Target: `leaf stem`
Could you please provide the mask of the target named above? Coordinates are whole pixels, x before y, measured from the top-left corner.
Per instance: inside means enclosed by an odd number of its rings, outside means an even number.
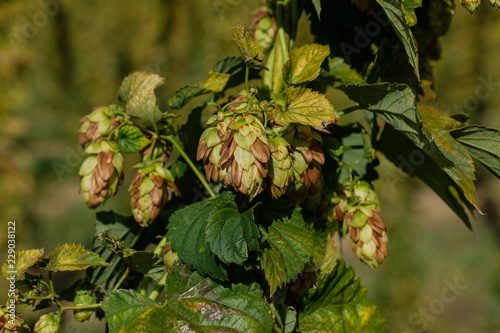
[[[175,148],[179,151],[181,155],[191,168],[200,181],[207,191],[211,198],[215,198],[217,196],[216,195],[213,191],[208,183],[205,178],[197,168],[185,152],[184,150],[177,142],[172,136],[168,136],[162,135],[161,138],[163,138],[171,142],[174,147]]]
[[[291,26],[290,39],[289,43],[290,45],[290,49],[292,48],[296,38],[297,34],[297,27],[299,19],[299,9],[298,0],[291,0],[291,15],[292,21]]]
[[[250,96],[249,85],[249,68],[248,64],[246,64],[245,79],[245,88],[248,96],[249,94]]]
[[[61,311],[74,310],[80,310],[95,309],[99,308],[102,306],[101,303],[96,303],[98,304],[86,305],[82,305],[76,306],[78,305],[71,306],[67,306],[61,305],[60,308]]]
[[[277,31],[279,44],[282,52],[281,57],[282,55],[283,63],[285,63],[288,59],[289,58],[288,51],[288,44],[286,40],[285,30],[283,25],[284,13],[284,0],[278,0],[276,10],[276,16],[278,29]]]
[[[168,271],[164,273],[164,274],[158,282],[158,283],[155,288],[150,294],[148,297],[153,300],[157,300],[156,299],[165,286],[166,282],[166,279],[168,275]]]
[[[129,267],[127,267],[125,272],[115,285],[111,292],[112,293],[113,293],[117,290],[128,275],[130,271]]]

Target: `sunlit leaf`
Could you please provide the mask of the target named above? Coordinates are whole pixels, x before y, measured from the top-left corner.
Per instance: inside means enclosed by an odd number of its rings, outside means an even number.
[[[335,121],[336,115],[334,108],[324,95],[306,88],[290,87],[286,91],[286,107],[276,107],[273,113],[273,116],[277,124],[285,126],[292,123],[308,125],[318,129],[323,129]]]
[[[354,332],[375,333],[379,333],[388,332],[387,323],[373,303],[366,296],[367,288],[361,285],[359,279],[355,279],[354,270],[350,267],[346,267],[344,261],[340,260],[333,271],[319,280],[315,288],[311,289],[305,298],[303,310],[299,315],[299,328],[300,332],[314,333],[325,332],[348,333]]]
[[[422,0],[402,0],[403,7],[406,20],[406,23],[411,27],[417,24],[417,18],[416,14],[414,10],[417,8],[422,6]]]
[[[49,260],[44,269],[55,272],[60,271],[71,271],[82,270],[92,266],[108,266],[108,263],[97,254],[86,249],[80,244],[66,244],[68,243],[58,246],[47,256]]]
[[[318,18],[320,18],[321,10],[321,0],[312,0],[312,2],[315,8]]]
[[[43,250],[33,249],[29,250],[18,251],[15,253],[14,258],[8,256],[6,261],[2,267],[2,273],[5,278],[10,278],[14,276],[16,280],[19,278],[43,256]],[[13,262],[9,261],[13,259]]]
[[[261,57],[262,50],[258,44],[253,40],[252,35],[249,31],[245,32],[244,26],[240,24],[232,28],[231,32],[231,36],[234,42],[238,47],[247,65],[253,68],[263,68],[263,61]]]
[[[305,228],[305,221],[300,213],[300,209],[296,209],[292,217],[274,221],[268,229],[260,228],[264,240],[261,253],[259,257],[260,262],[270,286],[270,294],[272,295],[277,289],[290,281],[295,279],[299,273],[303,271],[305,264],[309,262],[313,254],[312,250],[314,247],[314,236],[310,231]]]
[[[320,74],[321,65],[325,59],[330,53],[329,47],[324,45],[316,44],[307,44],[294,49],[290,52],[290,57],[284,67],[284,80],[289,84],[295,85],[314,80]]]

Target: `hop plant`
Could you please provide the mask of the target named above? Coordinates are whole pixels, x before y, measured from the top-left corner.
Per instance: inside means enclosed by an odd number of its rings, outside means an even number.
[[[75,296],[73,300],[75,306],[85,306],[92,305],[97,303],[97,298],[92,290],[78,289]],[[88,320],[91,316],[94,311],[89,309],[87,310],[74,310],[74,315],[75,319],[81,322]]]
[[[163,163],[156,162],[144,167],[137,171],[133,178],[129,189],[131,196],[131,205],[134,218],[141,226],[145,227],[149,225],[158,215],[165,203],[171,200],[173,190],[179,192],[174,182],[174,178],[169,170],[163,167]]]
[[[379,207],[379,203],[376,193],[371,189],[370,184],[364,181],[358,181],[351,188],[347,183],[344,192],[348,202],[343,212],[339,205],[338,211],[342,211],[337,216],[344,214],[344,229],[347,228],[351,241],[351,247],[359,259],[366,264],[373,268],[377,268],[388,254],[388,242],[385,223],[378,211]]]
[[[500,0],[489,0],[490,3],[496,10],[500,10]]]
[[[116,194],[118,187],[123,182],[123,174],[122,170],[123,162],[123,158],[116,144],[110,141],[103,140],[90,144],[85,151],[91,155],[85,159],[80,168],[79,175],[81,178],[81,185],[80,189],[85,203],[91,208],[95,208],[106,201],[112,195]]]
[[[283,135],[283,137],[290,145],[292,151],[291,155],[292,161],[293,180],[295,185],[292,191],[292,197],[300,197],[299,201],[303,200],[307,194],[306,190],[318,182],[321,174],[321,166],[325,161],[324,153],[321,147],[322,139],[319,133],[309,126],[305,125],[291,125]]]
[[[206,129],[200,138],[197,154],[197,160],[203,160],[205,167],[205,174],[209,181],[221,181],[227,187],[232,187],[239,192],[253,198],[260,192],[264,178],[268,175],[267,163],[270,157],[269,143],[262,123],[255,115],[244,113],[237,113],[240,109],[230,109],[225,113],[220,111],[206,122],[210,127]]]
[[[0,305],[0,333],[16,333],[21,332],[20,328],[29,329],[28,325],[16,314],[14,316],[14,320],[12,320],[11,316],[8,309],[4,305]]]
[[[103,106],[95,108],[91,113],[81,118],[79,121],[83,123],[79,130],[79,141],[82,146],[86,145],[89,142],[94,142],[98,141],[112,133],[112,131],[122,122],[116,115],[122,112],[121,107],[114,105],[108,106],[110,107]]]
[[[35,333],[57,333],[61,330],[60,329],[61,316],[52,312],[41,316],[35,325],[34,330]]]

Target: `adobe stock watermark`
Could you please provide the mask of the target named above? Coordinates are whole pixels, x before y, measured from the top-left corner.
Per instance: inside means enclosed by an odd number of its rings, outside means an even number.
[[[238,6],[243,3],[243,0],[214,0],[212,3],[215,10],[220,20],[223,21],[226,13],[232,11]]]
[[[51,163],[52,168],[56,175],[60,183],[64,180],[64,175],[72,173],[75,168],[79,168],[85,157],[84,150],[78,143],[75,150],[72,147],[68,146],[65,147],[66,154],[64,163],[56,161]]]
[[[10,32],[7,36],[12,47],[16,49],[20,46],[25,45],[38,34],[40,30],[48,24],[50,18],[52,18],[59,13],[61,5],[65,5],[72,0],[39,0],[37,4],[39,8],[35,13],[31,15],[23,16],[19,19],[21,23],[20,33]]]
[[[469,95],[463,99],[462,103],[458,104],[454,104],[452,108],[446,111],[448,114],[459,113],[471,113],[475,111],[479,108],[481,102],[486,100],[490,98],[498,87],[500,87],[500,81],[494,81],[491,73],[486,80],[483,76],[478,76],[477,79],[479,83],[476,87],[473,95]]]
[[[390,23],[388,18],[383,9],[382,9],[377,12],[375,10],[371,15],[375,20],[366,23],[363,30],[359,27],[355,27],[354,30],[356,33],[353,39],[353,45],[346,42],[342,42],[339,46],[345,60],[349,63],[353,54],[359,54],[362,50],[370,45],[373,38],[374,38],[380,34],[383,28],[387,27]]]
[[[428,327],[430,323],[435,321],[437,317],[445,311],[447,305],[453,303],[462,292],[468,288],[468,286],[459,284],[457,277],[451,283],[447,278],[443,282],[446,288],[443,288],[439,296],[431,300],[426,307],[420,307],[418,312],[413,312],[408,318],[410,326],[418,332],[420,333],[425,331]],[[407,330],[400,333],[409,333]]]

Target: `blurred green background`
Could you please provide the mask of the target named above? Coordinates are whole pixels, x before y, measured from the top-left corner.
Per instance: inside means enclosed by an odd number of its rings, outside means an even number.
[[[99,1],[93,0],[3,0],[0,4],[0,220],[0,261],[5,261],[7,222],[16,220],[16,249],[43,248],[50,252],[57,244],[75,242],[91,247],[95,212],[85,206],[79,194],[78,169],[83,157],[77,140],[78,120],[96,106],[109,104],[115,101],[117,89],[123,77],[135,70],[151,71],[166,77],[166,84],[157,91],[161,107],[177,88],[203,80],[216,62],[224,57],[238,54],[229,37],[230,28],[239,23],[249,24],[253,10],[261,6],[261,1],[227,0],[150,0],[146,1],[116,0]],[[418,180],[408,177],[380,156],[379,179],[374,185],[381,198],[383,215],[387,223],[390,240],[390,256],[376,272],[360,264],[352,254],[346,242],[341,247],[343,254],[369,288],[369,294],[389,323],[392,332],[500,332],[500,200],[498,193],[500,182],[478,166],[477,183],[480,206],[487,216],[475,215],[475,234],[470,232],[436,195]],[[474,122],[500,128],[500,15],[485,3],[473,17],[457,4],[456,15],[449,32],[442,40],[442,59],[435,63],[435,86],[442,111],[467,113]],[[103,324],[95,319],[79,326],[69,314],[62,332],[103,332]],[[102,208],[128,214],[129,203],[124,190]],[[453,301],[443,302],[443,292],[451,284],[460,284]],[[342,109],[347,100],[338,92],[330,92],[335,109]],[[300,43],[311,41],[307,26],[307,17],[302,17]],[[71,284],[78,276],[61,274],[57,278],[62,287]],[[479,98],[476,91],[484,92],[484,81],[494,81],[490,96]],[[31,314],[29,308],[19,309],[32,324],[41,313]],[[0,290],[6,290],[6,280],[1,278]],[[0,302],[4,302],[7,296],[2,292]]]

